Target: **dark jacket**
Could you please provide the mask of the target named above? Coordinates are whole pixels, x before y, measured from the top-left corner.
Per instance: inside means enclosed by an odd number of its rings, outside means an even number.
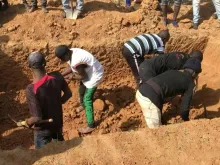
[[[51,123],[37,124],[34,125],[40,130],[49,130],[56,131],[63,127],[63,123],[62,102],[62,91],[64,91],[64,89],[68,88],[68,86],[62,75],[58,72],[53,72],[47,74],[40,80],[33,84],[33,83],[28,85],[26,89],[26,97],[30,112],[30,113],[32,117],[28,119],[28,124],[31,125],[36,121],[34,120],[44,119],[48,119],[52,118],[53,122]]]
[[[140,64],[139,69],[139,74],[142,81],[144,82],[150,79],[151,78],[163,73],[168,70],[179,70],[183,68],[183,66],[190,57],[189,55],[181,52],[170,52],[172,53],[167,53],[163,55],[156,56],[150,59],[146,59],[145,61]]]
[[[139,88],[140,93],[144,96],[148,98],[161,110],[162,110],[164,98],[171,97],[178,95],[183,95],[180,109],[181,115],[184,120],[188,120],[190,106],[193,94],[193,92],[195,85],[194,81],[190,73],[186,71],[180,72],[182,71],[174,70],[170,70],[155,77],[151,79],[146,83],[142,83]]]

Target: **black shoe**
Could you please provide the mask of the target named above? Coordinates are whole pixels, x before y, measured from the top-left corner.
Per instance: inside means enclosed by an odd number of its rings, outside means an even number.
[[[47,11],[46,7],[42,7],[41,9],[44,13],[48,13],[48,9]]]
[[[192,28],[193,26],[193,29],[197,30],[198,28],[198,23],[193,23]]]
[[[32,6],[30,10],[29,11],[30,13],[35,11],[36,9],[37,11],[37,7]]]
[[[211,16],[215,19],[217,19],[218,18],[216,13],[215,13]]]

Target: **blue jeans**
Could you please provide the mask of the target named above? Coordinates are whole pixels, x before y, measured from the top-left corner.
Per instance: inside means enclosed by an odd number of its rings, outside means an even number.
[[[193,0],[193,23],[199,23],[200,15],[199,16],[200,6],[200,0]],[[212,0],[215,8],[216,9],[216,13],[219,20],[220,20],[220,0]]]
[[[200,6],[200,0],[193,0],[192,4],[193,2],[193,23],[195,24],[199,23],[200,15],[199,16]]]
[[[62,127],[60,130],[52,132],[48,130],[42,130],[44,131],[36,130],[34,132],[34,139],[35,149],[38,149],[51,142],[52,140],[57,141],[64,141],[64,139],[62,133]]]
[[[218,18],[219,21],[220,19],[220,0],[212,0],[216,11],[216,14]]]
[[[76,9],[80,11],[82,11],[83,10],[84,0],[76,0]],[[62,3],[64,11],[66,10],[64,9],[70,9],[70,8],[69,4],[70,0],[62,0]]]

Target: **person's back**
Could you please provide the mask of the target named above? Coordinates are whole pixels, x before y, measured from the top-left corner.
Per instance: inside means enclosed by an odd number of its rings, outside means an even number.
[[[150,79],[151,78],[156,76],[168,70],[177,70],[182,69],[182,68],[185,63],[190,57],[189,55],[181,52],[172,52],[162,55],[156,56],[150,59],[146,59],[145,61],[140,64],[139,71],[140,77],[143,82],[144,82]]]
[[[202,70],[201,68],[201,64],[200,60],[194,58],[190,58],[184,65],[182,71],[175,70],[171,70],[163,73],[147,81],[148,82],[141,83],[139,88],[136,94],[136,98],[140,105],[144,115],[147,125],[151,128],[155,128],[161,126],[161,115],[164,99],[167,97],[171,97],[182,94],[182,99],[180,109],[180,114],[183,120],[185,121],[189,120],[189,112],[195,85],[194,81]]]
[[[103,70],[103,68],[101,64],[92,54],[85,50],[78,48],[73,48],[69,50],[72,50],[73,54],[72,60],[79,62],[80,60],[81,64],[86,64],[87,66],[86,71],[89,72],[91,71],[93,73],[99,72],[99,70]],[[75,64],[78,65],[80,64]]]
[[[33,83],[28,85],[26,89],[26,98],[28,105],[31,117],[20,122],[18,126],[24,126],[29,128],[34,126],[34,138],[35,148],[37,149],[52,141],[52,139],[61,141],[63,140],[62,129],[63,125],[62,106],[72,95],[67,83],[64,79],[62,75],[58,72],[47,73],[45,68],[46,62],[44,55],[39,52],[34,52],[29,55],[28,60],[28,64],[33,74]]]
[[[37,109],[35,109],[31,108],[32,111],[38,110],[39,107],[41,110],[41,118],[44,119],[48,119],[52,118],[53,122],[51,123],[37,124],[34,126],[39,128],[37,129],[46,130],[44,129],[53,130],[57,130],[61,128],[62,128],[63,124],[62,109],[62,103],[61,99],[63,83],[64,80],[62,76],[59,72],[53,72],[46,74],[43,78],[36,82],[28,85],[26,92],[28,96],[36,96],[34,97],[27,97],[29,105],[32,104],[38,105]],[[32,112],[33,114],[38,112]]]
[[[174,70],[170,70],[170,71],[165,72],[151,79],[151,80],[159,86],[160,86],[162,92],[163,98],[170,97],[180,94],[183,94],[190,86],[194,87],[194,82],[190,73],[185,71]]]
[[[92,87],[96,86],[102,77],[104,73],[104,69],[100,62],[90,53],[85,50],[78,48],[74,48],[70,49],[72,52],[72,57],[68,64],[71,65],[71,68],[73,72],[77,72],[76,67],[80,65],[84,65],[86,66],[85,70],[88,76],[87,78],[82,80],[83,83],[88,87]]]
[[[137,53],[138,55],[143,56],[146,54],[149,54],[157,52],[164,52],[164,44],[161,38],[156,34],[141,34],[143,35],[139,35],[136,37],[132,38],[125,43],[125,47],[127,47],[130,51],[133,55],[133,53]]]
[[[153,54],[157,53],[159,54],[164,53],[164,47],[167,41],[169,40],[170,36],[168,30],[163,30],[156,34],[145,34],[139,35],[125,42],[125,43],[122,50],[122,54],[125,59],[130,67],[135,79],[137,87],[140,82],[139,72],[139,68],[140,64],[144,61],[145,58],[143,57],[147,54]]]
[[[154,104],[158,106],[159,109],[162,109],[163,101],[165,98],[170,97],[181,94],[183,94],[188,90],[192,90],[192,92],[195,85],[191,75],[187,72],[186,71],[182,72],[177,70],[171,70],[163,73],[147,81],[150,81],[150,84],[153,84],[158,90],[156,91],[152,88],[153,87],[147,83],[144,83],[140,85],[139,90],[142,95],[150,99]],[[153,92],[149,92],[149,90],[151,91]]]

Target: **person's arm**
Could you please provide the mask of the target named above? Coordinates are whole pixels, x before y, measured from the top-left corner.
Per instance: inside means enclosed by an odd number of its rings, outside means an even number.
[[[62,74],[64,77],[70,74],[71,72],[72,74],[72,70],[70,66],[68,65],[66,69]]]
[[[198,89],[198,78],[199,78],[198,76],[195,80],[195,86],[193,92],[194,95]]]
[[[61,98],[61,102],[62,104],[66,103],[67,100],[71,97],[72,97],[72,93],[66,81],[63,79],[62,90],[64,94],[63,95]]]
[[[28,87],[26,90],[26,97],[29,109],[31,116],[31,117],[25,120],[27,125],[30,127],[34,125],[36,123],[42,119],[41,109],[38,101],[34,93],[31,88]]]
[[[88,76],[85,70],[87,66],[88,65],[82,64],[80,65],[79,65],[76,67],[77,73],[76,72],[73,76],[73,79],[79,80],[83,80],[84,78],[84,80],[88,78]]]
[[[188,89],[184,94],[182,98],[180,109],[180,114],[182,118],[184,121],[188,121],[189,119],[189,114],[191,102],[192,101],[193,91],[195,84],[193,82],[189,85]]]
[[[164,47],[160,47],[156,49],[155,52],[156,53],[160,55],[164,54]]]

